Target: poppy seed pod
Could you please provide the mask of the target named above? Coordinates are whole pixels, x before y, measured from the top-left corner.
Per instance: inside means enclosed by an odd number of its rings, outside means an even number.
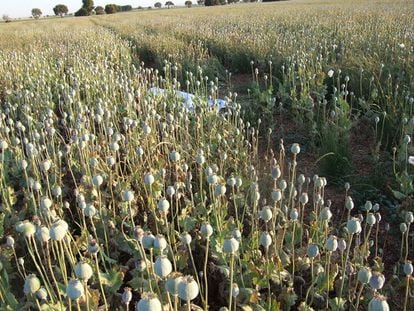
[[[77,279],[71,279],[68,284],[66,288],[66,293],[69,299],[74,300],[76,300],[80,298],[84,293],[84,287],[82,283]]]
[[[406,224],[405,223],[401,223],[399,227],[400,231],[400,232],[404,234],[407,230],[408,228]]]
[[[92,180],[93,185],[96,187],[100,187],[102,185],[103,181],[103,177],[100,175],[95,175]]]
[[[141,295],[141,299],[138,303],[137,301],[136,307],[137,311],[162,311],[162,307],[161,303],[157,297],[154,293],[144,293]]]
[[[373,206],[371,201],[366,201],[365,206],[364,204],[363,210],[368,212],[371,211],[371,210]]]
[[[234,254],[238,251],[239,247],[239,241],[237,241],[234,237],[230,237],[225,239],[223,245],[223,252],[229,254]]]
[[[175,191],[176,192],[174,187],[172,186],[168,186],[166,192],[167,195],[171,197],[175,195]]]
[[[344,239],[340,239],[338,242],[338,249],[342,252],[344,252],[346,250],[347,246],[347,244],[345,240]]]
[[[123,196],[122,196],[124,201],[127,202],[132,202],[134,199],[134,191],[130,191],[132,190],[123,192]]]
[[[204,164],[206,160],[204,155],[202,154],[198,154],[196,158],[196,162],[198,165],[202,165]]]
[[[51,240],[58,241],[60,241],[64,239],[68,230],[68,225],[64,220],[60,219],[53,223],[50,229],[50,236]]]
[[[319,249],[318,245],[314,244],[310,244],[307,249],[307,255],[311,258],[315,258],[319,253]]]
[[[172,271],[172,265],[170,261],[167,257],[168,256],[158,256],[154,264],[154,270],[155,274],[161,278],[164,278],[169,275]]]
[[[198,296],[199,292],[199,288],[197,283],[192,276],[186,276],[181,278],[179,283],[178,286],[178,297],[183,300],[186,301],[190,301],[194,299]]]
[[[164,236],[160,235],[157,235],[154,240],[154,247],[155,249],[159,249],[161,253],[166,249],[168,245],[167,241]]]
[[[144,183],[147,185],[152,185],[155,181],[155,179],[153,175],[149,173],[148,173],[144,175]]]
[[[295,144],[292,144],[291,148],[291,152],[296,155],[297,154],[301,153],[300,152],[300,145],[297,143],[293,143]]]
[[[47,299],[48,294],[46,289],[43,287],[41,287],[35,294],[38,299],[42,301],[46,301]]]
[[[169,157],[170,161],[175,162],[176,162],[180,161],[181,157],[179,153],[176,151],[172,151],[169,155]]]
[[[380,290],[383,286],[385,282],[385,276],[382,274],[378,272],[373,272],[371,278],[369,279],[369,283],[372,289],[376,290]]]
[[[45,243],[49,241],[50,239],[50,233],[48,228],[43,226],[41,227],[39,227],[36,232],[36,236],[39,242],[41,243]]]
[[[358,273],[357,277],[359,282],[360,282],[363,284],[368,284],[372,275],[371,269],[368,267],[362,267],[358,272]]]
[[[272,199],[276,202],[280,201],[282,197],[282,192],[278,189],[276,189],[272,191],[271,194]]]
[[[289,215],[291,220],[293,221],[297,221],[299,216],[298,210],[295,208],[293,208],[290,212],[290,214]]]
[[[329,207],[324,207],[321,211],[321,212],[319,216],[322,221],[329,221],[332,217],[332,213]]]
[[[132,299],[132,295],[131,288],[127,287],[124,287],[124,293],[123,291],[121,299],[123,304],[129,305],[129,303],[130,303]]]
[[[352,199],[349,195],[348,197],[347,195],[345,203],[345,208],[348,210],[352,210],[354,208],[354,204]]]
[[[376,218],[374,214],[370,213],[367,216],[366,221],[368,225],[373,226],[376,222]]]
[[[80,279],[80,280],[87,281],[92,277],[93,273],[92,267],[86,262],[82,261],[84,262],[80,262],[75,265],[74,270],[76,277]]]
[[[326,241],[325,246],[327,250],[331,252],[335,252],[338,247],[338,241],[336,237],[331,235]]]
[[[299,199],[300,203],[304,205],[308,203],[309,199],[307,193],[303,192],[305,193],[302,193]]]
[[[145,232],[143,237],[142,240],[142,244],[145,249],[149,249],[153,248],[154,244],[155,237],[154,236],[151,232]]]
[[[173,296],[175,297],[178,296],[178,286],[181,281],[182,277],[183,277],[181,273],[179,272],[171,272],[165,284],[165,287],[168,293]]]
[[[164,214],[168,213],[170,206],[170,204],[168,200],[164,198],[162,198],[158,201],[157,206],[159,211]]]
[[[226,192],[226,187],[223,185],[219,184],[215,186],[214,192],[215,196],[219,197],[220,196],[224,196]]]
[[[33,294],[37,292],[40,288],[41,284],[40,285],[40,280],[33,274],[31,274],[26,277],[23,290],[25,295]]]
[[[186,245],[190,245],[192,240],[192,238],[190,234],[186,232],[183,232],[181,236],[181,242]]]
[[[33,223],[28,221],[25,221],[21,223],[21,226],[17,226],[16,224],[16,229],[17,231],[22,233],[26,238],[31,238],[36,232],[36,227]]]
[[[360,220],[357,218],[353,217],[347,221],[347,229],[350,234],[356,234],[360,233],[362,229],[361,226]]]
[[[273,215],[272,211],[270,207],[271,206],[264,206],[260,212],[260,218],[266,222],[270,221],[272,219]]]
[[[412,261],[406,261],[403,266],[403,270],[405,274],[407,277],[412,275],[413,271],[413,266],[411,262]]]
[[[89,218],[93,218],[96,215],[97,211],[95,207],[91,204],[87,204],[84,210],[85,216]]]
[[[201,235],[208,240],[213,233],[213,228],[210,223],[206,222],[204,222],[201,226],[200,231]]]
[[[268,232],[262,232],[259,239],[259,245],[263,246],[267,250],[272,243],[272,238]]]
[[[378,296],[373,297],[369,303],[368,306],[368,311],[389,311],[390,309],[385,297],[381,295],[376,295]]]
[[[414,216],[412,212],[411,211],[407,211],[409,212],[406,212],[405,217],[405,222],[408,224],[410,224],[414,222]]]
[[[227,185],[232,188],[235,187],[236,183],[236,179],[233,177],[229,177],[231,178],[227,179]]]

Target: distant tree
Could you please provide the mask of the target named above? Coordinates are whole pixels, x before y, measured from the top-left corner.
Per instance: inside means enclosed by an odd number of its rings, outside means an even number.
[[[166,5],[168,9],[172,6],[174,6],[174,3],[172,1],[168,1],[165,3],[165,7]]]
[[[138,10],[142,10],[145,9],[141,6],[138,6],[137,8]]]
[[[119,10],[118,11],[118,6],[115,4],[108,4],[105,6],[105,10],[106,14],[113,14],[118,12]]]
[[[161,2],[156,2],[154,5],[155,8],[161,8],[162,6]]]
[[[224,0],[205,0],[204,2],[205,6],[212,6],[222,4],[219,2]],[[225,0],[224,1],[225,3]]]
[[[12,20],[10,16],[6,14],[5,13],[2,17],[3,20],[7,23],[11,22]]]
[[[101,6],[97,6],[95,9],[96,16],[97,15],[101,15],[105,14],[105,9]]]
[[[186,2],[185,0],[185,5],[189,8],[191,8],[192,4],[192,1],[188,0]]]
[[[62,17],[68,13],[68,7],[66,5],[62,4],[60,4],[56,5],[53,9],[53,10],[56,16],[60,16]]]
[[[132,11],[132,9],[133,9],[131,5],[124,5],[120,7],[120,11],[123,12]]]
[[[31,12],[32,15],[35,19],[39,19],[42,14],[42,11],[38,8],[33,8]]]
[[[88,14],[89,16],[94,8],[94,4],[93,0],[82,0],[83,5],[82,8],[85,8],[87,10]]]
[[[203,3],[206,1],[202,0],[197,0],[197,5],[201,6],[205,4]]]
[[[81,8],[74,14],[76,17],[87,16],[89,15],[89,12],[86,10],[88,9],[86,9],[82,7],[83,8]]]

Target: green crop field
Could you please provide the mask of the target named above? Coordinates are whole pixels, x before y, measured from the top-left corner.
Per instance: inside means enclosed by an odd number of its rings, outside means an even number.
[[[222,311],[299,310],[414,310],[414,293],[414,237],[411,225],[414,221],[414,1],[397,0],[296,0],[265,3],[239,3],[223,6],[140,10],[115,14],[29,20],[0,23],[0,310],[218,310]]]

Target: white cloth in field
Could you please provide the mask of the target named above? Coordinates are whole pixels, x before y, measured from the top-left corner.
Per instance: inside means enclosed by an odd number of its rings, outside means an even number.
[[[181,99],[184,105],[186,105],[189,110],[194,110],[194,101],[197,97],[193,94],[181,91],[175,91],[175,96],[176,94],[177,99]],[[208,103],[209,107],[212,107],[217,106],[219,110],[220,110],[227,107],[227,101],[226,101],[222,99],[208,99]],[[152,87],[148,91],[154,95],[158,95],[167,96],[167,91],[164,89],[156,87]]]

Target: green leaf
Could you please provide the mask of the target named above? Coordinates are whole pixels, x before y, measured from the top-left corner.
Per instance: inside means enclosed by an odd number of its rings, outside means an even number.
[[[113,294],[114,294],[118,291],[122,284],[123,283],[124,273],[118,271],[112,270],[108,273],[100,273],[101,279],[103,284],[107,286],[109,292]]]
[[[402,193],[398,191],[394,190],[392,190],[392,192],[395,198],[399,200],[401,200],[405,199],[405,197],[407,196]]]

